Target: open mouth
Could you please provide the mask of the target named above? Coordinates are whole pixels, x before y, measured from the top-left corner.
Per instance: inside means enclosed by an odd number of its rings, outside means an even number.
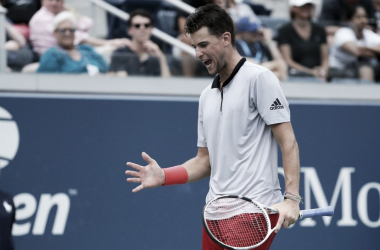
[[[212,64],[212,60],[210,59],[208,59],[202,62],[204,63],[206,67],[208,67]]]

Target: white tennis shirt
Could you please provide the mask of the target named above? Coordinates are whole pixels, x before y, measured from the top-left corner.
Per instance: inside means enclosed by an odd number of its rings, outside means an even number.
[[[278,79],[271,71],[261,66],[248,62],[243,58],[235,68],[231,75],[223,84],[222,92],[219,88],[219,76],[217,75],[212,83],[202,92],[199,103],[198,126],[198,147],[207,147],[209,152],[211,172],[208,194],[206,198],[206,202],[221,194],[241,195],[255,200],[266,205],[277,203],[283,200],[278,179],[278,145],[271,131],[271,124],[290,122],[290,114],[289,105],[282,90]]]

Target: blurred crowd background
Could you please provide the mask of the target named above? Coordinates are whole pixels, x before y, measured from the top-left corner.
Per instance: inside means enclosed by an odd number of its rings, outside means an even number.
[[[164,0],[110,0],[104,1],[131,15],[127,22],[108,12],[106,20],[107,33],[103,38],[90,31],[96,28],[97,21],[73,8],[68,0],[0,0],[1,6],[7,10],[5,26],[6,36],[7,72],[36,73],[80,73],[92,75],[105,74],[119,77],[138,76],[148,76],[169,77],[174,76],[197,77],[210,77],[204,65],[192,55],[153,36],[153,27],[158,29],[186,44],[191,45],[190,37],[185,35],[184,26],[188,14]],[[235,24],[237,41],[236,48],[242,56],[273,71],[280,80],[331,82],[350,82],[371,83],[380,82],[380,0],[273,0],[269,1],[255,0],[183,0],[183,2],[195,8],[211,3],[219,5],[229,13]]]

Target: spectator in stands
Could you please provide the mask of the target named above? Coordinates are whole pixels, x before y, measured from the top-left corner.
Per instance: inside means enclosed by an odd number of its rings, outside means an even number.
[[[75,16],[71,12],[65,11],[60,13],[54,18],[52,26],[53,26],[54,37],[56,38],[57,46],[49,49],[42,55],[37,72],[42,73],[87,73],[90,75],[95,75],[99,73],[105,73],[107,69],[107,65],[104,59],[100,55],[96,53],[90,45],[75,45],[74,40],[75,40],[76,20]]]
[[[281,56],[276,44],[272,39],[272,31],[269,29],[263,29],[260,24],[250,20],[249,17],[244,17],[236,23],[237,38],[238,37],[240,38],[236,40],[236,48],[240,55],[246,57],[250,61],[261,65],[267,68],[273,72],[280,80],[285,80],[287,76],[287,67]]]
[[[0,2],[7,10],[7,16],[12,23],[14,28],[20,32],[26,40],[29,40],[29,28],[28,24],[32,16],[40,9],[41,5],[41,0],[1,0]]]
[[[281,53],[289,68],[289,75],[296,76],[313,76],[325,80],[327,79],[328,67],[328,46],[326,42],[326,33],[323,27],[311,21],[314,10],[314,4],[313,0],[289,0],[290,10],[291,22],[282,26],[278,32],[278,42]]]
[[[16,29],[12,25],[7,19],[5,23],[6,35],[6,40],[5,48],[7,51],[7,64],[9,68],[13,71],[20,71],[26,64],[32,63],[33,59],[33,53],[27,44],[25,39],[23,35]]]
[[[28,46],[24,37],[12,24],[10,20],[6,17],[5,25],[6,35],[6,39],[5,48],[7,52],[7,66],[10,68],[7,70],[19,71],[27,64],[32,62],[33,58],[33,54],[31,50]],[[2,6],[1,2],[0,6]]]
[[[30,29],[30,40],[32,44],[34,51],[40,55],[48,49],[52,47],[56,46],[56,41],[55,37],[53,33],[53,29],[52,24],[55,16],[61,12],[69,9],[64,5],[64,0],[42,0],[42,5],[41,9],[37,12],[35,14],[30,21],[29,25]],[[128,39],[119,39],[107,40],[91,37],[88,33],[88,31],[92,25],[92,21],[89,17],[81,16],[77,15],[77,28],[75,32],[75,39],[74,43],[77,45],[83,43],[88,44],[94,46],[103,46],[108,45],[116,47],[121,47],[128,43]]]
[[[373,0],[373,4],[375,11],[375,21],[376,31],[379,35],[380,33],[380,0]]]
[[[328,37],[327,38],[328,43],[330,46],[335,33],[341,26],[346,26],[348,18],[348,13],[350,9],[357,4],[361,4],[365,9],[370,19],[374,20],[375,11],[371,0],[324,0],[322,6],[319,19],[319,23],[325,26],[325,29]]]
[[[152,32],[153,22],[151,15],[148,11],[142,9],[138,9],[130,13],[130,18],[127,23],[128,27],[128,33],[131,37],[131,43],[127,46],[116,50],[112,56],[111,61],[111,68],[118,76],[129,75],[159,76],[166,77],[170,77],[171,75],[165,54],[160,49],[157,45],[150,40]]]
[[[11,21],[13,24],[20,25],[25,25],[26,28],[28,24],[33,15],[40,9],[41,5],[41,0],[1,0],[2,5],[8,10],[7,15],[7,16]]]
[[[349,78],[358,77],[363,80],[370,81],[374,81],[375,77],[375,72],[380,72],[379,63],[376,57],[380,57],[380,36],[371,30],[365,28],[368,24],[368,17],[365,8],[360,5],[355,5],[347,14],[350,26],[338,29],[334,36],[334,38],[330,56],[331,77],[351,77]]]

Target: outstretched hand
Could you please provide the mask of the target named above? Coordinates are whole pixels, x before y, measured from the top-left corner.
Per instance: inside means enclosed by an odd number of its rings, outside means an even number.
[[[142,158],[149,163],[146,167],[130,162],[126,162],[128,166],[136,170],[137,171],[128,170],[124,173],[134,177],[132,178],[127,178],[127,182],[142,183],[131,191],[135,193],[145,188],[154,188],[163,185],[165,182],[165,174],[164,172],[154,159],[153,159],[147,154],[143,151]]]

